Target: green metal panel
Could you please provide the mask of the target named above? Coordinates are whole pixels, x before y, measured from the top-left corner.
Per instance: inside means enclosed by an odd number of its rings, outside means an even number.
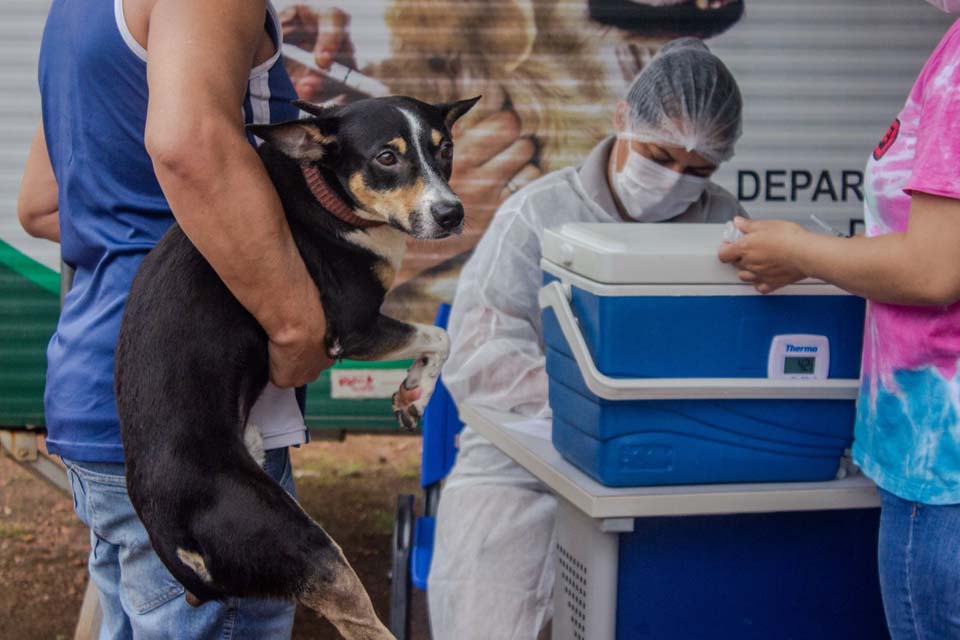
[[[46,365],[46,346],[55,329],[59,311],[59,275],[0,241],[0,426],[43,425],[43,393]],[[389,399],[339,399],[330,397],[330,371],[324,371],[320,378],[307,388],[307,424],[312,428],[321,429],[395,430],[397,426]],[[344,361],[335,367],[354,369],[406,369],[410,361],[379,363]]]
[[[43,392],[46,363],[45,354],[47,343],[54,330],[59,312],[59,298],[57,293],[25,276],[4,263],[0,262],[0,358],[0,426],[43,425]]]
[[[319,428],[393,431],[398,429],[398,422],[394,416],[389,399],[340,399],[331,397],[331,371],[324,371],[318,380],[307,387],[306,420],[308,427]],[[335,365],[335,368],[364,369],[405,369],[410,365],[411,361],[379,362],[345,361]]]

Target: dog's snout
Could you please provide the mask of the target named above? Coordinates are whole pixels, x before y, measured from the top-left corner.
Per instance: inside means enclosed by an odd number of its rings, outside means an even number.
[[[457,228],[462,224],[464,217],[464,210],[461,202],[444,202],[435,204],[431,209],[431,214],[439,227],[446,231],[450,231]]]

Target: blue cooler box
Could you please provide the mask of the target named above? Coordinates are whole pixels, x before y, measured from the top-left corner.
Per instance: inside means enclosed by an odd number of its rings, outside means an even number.
[[[546,231],[543,243],[544,288],[540,291],[554,446],[569,461],[602,484],[616,486],[741,482],[816,481],[834,479],[841,457],[851,442],[858,388],[865,301],[819,281],[807,280],[765,296],[738,280],[735,268],[720,263],[715,256],[723,238],[723,225],[693,224],[573,224]]]

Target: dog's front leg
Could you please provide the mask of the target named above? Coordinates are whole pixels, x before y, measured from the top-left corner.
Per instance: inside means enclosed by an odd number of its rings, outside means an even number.
[[[414,359],[400,390],[410,390],[420,387],[420,397],[410,404],[402,404],[399,390],[393,397],[393,407],[399,421],[405,429],[414,429],[435,388],[441,369],[449,354],[450,342],[447,332],[435,326],[403,323],[385,316],[379,316],[373,331],[369,334],[342,341],[344,356],[352,359],[374,361]]]
[[[406,429],[413,430],[422,416],[426,406],[432,396],[443,365],[449,356],[450,340],[447,332],[435,326],[415,324],[413,326],[416,331],[405,351],[383,359],[395,359],[416,358],[410,367],[399,391],[393,395],[393,409],[401,425]],[[408,404],[401,403],[401,391],[410,390],[420,388],[420,395],[418,399]]]

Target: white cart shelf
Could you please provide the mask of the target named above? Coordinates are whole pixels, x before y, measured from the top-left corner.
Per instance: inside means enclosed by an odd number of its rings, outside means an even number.
[[[617,600],[620,536],[633,532],[637,518],[677,517],[870,509],[880,506],[876,486],[862,475],[829,482],[703,485],[623,488],[610,488],[599,484],[565,461],[547,438],[549,424],[536,424],[521,416],[477,407],[463,406],[460,417],[471,428],[486,438],[542,482],[560,498],[558,507],[557,554],[553,640],[612,640],[616,638]]]
[[[548,440],[512,429],[511,425],[525,424],[530,420],[516,415],[467,405],[461,409],[461,419],[548,486],[551,490],[594,519],[609,519],[687,515],[707,515],[868,508],[879,507],[879,499],[875,486],[869,479],[859,476],[826,482],[804,483],[697,485],[627,488],[612,488],[601,485],[564,460]]]

